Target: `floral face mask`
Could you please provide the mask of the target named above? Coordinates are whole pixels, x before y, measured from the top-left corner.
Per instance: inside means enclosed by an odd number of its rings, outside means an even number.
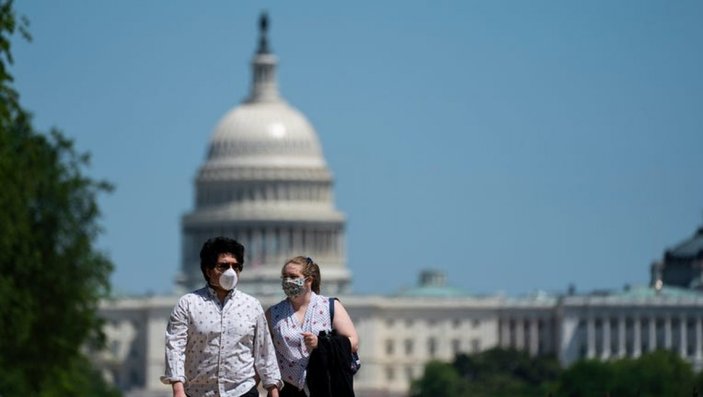
[[[300,295],[305,292],[305,277],[293,278],[287,277],[282,279],[282,288],[284,293],[289,297],[295,297]]]

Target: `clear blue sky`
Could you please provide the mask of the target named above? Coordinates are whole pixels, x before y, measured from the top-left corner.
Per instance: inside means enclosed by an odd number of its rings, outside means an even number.
[[[691,235],[703,219],[703,1],[365,1],[340,4],[326,1],[16,1],[18,12],[30,18],[33,43],[14,40],[14,73],[23,105],[35,113],[35,124],[44,131],[55,125],[94,156],[90,174],[114,182],[117,191],[101,199],[105,232],[98,242],[117,265],[112,278],[114,290],[123,293],[168,292],[180,263],[180,216],[193,208],[194,180],[217,120],[248,94],[259,12],[269,10],[271,46],[279,58],[279,81],[282,94],[311,120],[321,139],[328,164],[336,177],[336,206],[348,216],[348,260],[357,293],[388,293],[414,285],[422,268],[444,269],[452,285],[478,293],[504,292],[518,294],[536,290],[559,291],[574,283],[578,291],[647,283],[651,261],[661,258],[663,251]]]

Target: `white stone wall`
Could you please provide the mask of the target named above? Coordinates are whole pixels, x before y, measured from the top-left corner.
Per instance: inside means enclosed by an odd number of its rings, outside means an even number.
[[[703,363],[703,299],[659,299],[636,302],[629,300],[586,297],[567,297],[560,301],[553,299],[504,299],[499,297],[433,298],[365,296],[340,296],[341,300],[352,317],[360,337],[362,368],[355,378],[355,388],[359,397],[407,395],[411,381],[422,376],[424,365],[431,359],[451,361],[456,353],[473,353],[499,346],[523,349],[534,355],[554,352],[565,366],[581,358],[635,357],[649,350],[649,346],[675,350],[699,369]],[[160,384],[159,377],[164,371],[164,334],[168,316],[178,297],[173,296],[117,300],[103,303],[102,310],[108,342],[106,351],[95,353],[95,360],[108,378],[120,386],[131,397],[170,396],[170,387]],[[267,297],[261,303],[266,308],[281,298]],[[604,318],[612,320],[610,330],[606,331]]]

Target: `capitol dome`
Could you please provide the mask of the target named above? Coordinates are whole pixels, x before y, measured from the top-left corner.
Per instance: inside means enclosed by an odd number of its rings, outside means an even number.
[[[335,294],[347,292],[351,277],[346,267],[345,238],[345,216],[334,207],[333,177],[327,166],[316,131],[304,115],[279,96],[276,77],[277,57],[269,50],[267,34],[268,23],[265,15],[261,17],[259,45],[252,62],[252,82],[250,94],[243,102],[226,113],[217,124],[211,136],[207,156],[196,177],[195,209],[182,217],[183,258],[178,283],[187,290],[202,286],[203,280],[199,265],[199,251],[204,241],[214,236],[223,235],[238,239],[245,247],[245,270],[242,274],[238,288],[257,295],[280,294],[280,271],[285,259],[299,255],[313,257],[320,266],[325,281],[322,287],[325,292]]]
[[[213,133],[208,154],[208,163],[248,167],[326,167],[316,132],[304,115],[281,99],[273,101],[244,103],[228,112],[221,120]]]

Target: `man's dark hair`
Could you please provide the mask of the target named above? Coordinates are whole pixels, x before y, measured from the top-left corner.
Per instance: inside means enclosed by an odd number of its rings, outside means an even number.
[[[237,261],[241,270],[243,268],[244,260],[244,246],[235,240],[227,237],[218,236],[220,237],[209,238],[204,244],[200,252],[200,267],[206,282],[210,283],[207,274],[206,269],[213,269],[215,266],[219,255],[224,254],[231,254]]]

